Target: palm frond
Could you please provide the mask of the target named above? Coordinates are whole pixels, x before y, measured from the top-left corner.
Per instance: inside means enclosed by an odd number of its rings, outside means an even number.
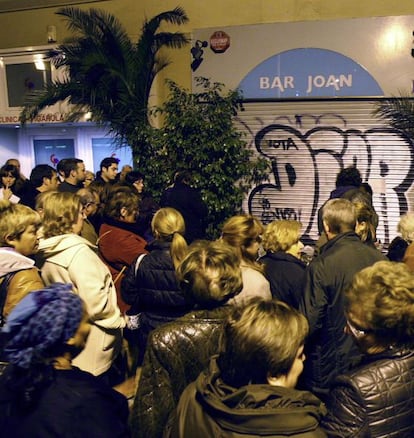
[[[171,24],[182,25],[188,22],[188,18],[183,8],[177,7],[172,10],[163,12],[157,15],[148,21],[146,22],[151,29],[158,29],[161,23],[164,21]]]
[[[75,34],[68,38],[56,49],[49,52],[47,56],[55,67],[64,69],[68,73],[42,91],[29,95],[21,114],[22,123],[33,120],[42,109],[63,100],[70,104],[70,120],[79,120],[89,108],[92,112],[92,120],[99,123],[108,123],[110,130],[119,138],[123,139],[136,137],[136,127],[148,125],[148,98],[155,75],[169,64],[168,58],[159,55],[160,48],[181,48],[190,41],[184,33],[159,32],[159,25],[164,22],[181,25],[189,20],[182,8],[176,8],[162,13],[143,24],[141,36],[136,44],[132,42],[122,25],[112,14],[96,9],[83,10],[75,7],[63,7],[56,12],[66,20],[68,29]]]
[[[393,128],[410,133],[410,137],[414,132],[414,98],[410,96],[401,94],[401,96],[389,98],[379,101],[374,111],[374,115],[389,123],[388,124]]]
[[[160,47],[164,46],[168,48],[173,48],[178,49],[183,47],[189,43],[190,39],[183,33],[177,32],[173,33],[167,32],[158,32],[154,37],[154,44],[156,48],[156,52]]]
[[[58,102],[63,101],[81,92],[81,88],[79,85],[77,91],[75,84],[67,82],[69,83],[50,84],[46,89],[34,91],[26,95],[23,109],[20,114],[20,121],[23,125],[28,121],[33,121],[36,116],[45,108],[53,105]]]

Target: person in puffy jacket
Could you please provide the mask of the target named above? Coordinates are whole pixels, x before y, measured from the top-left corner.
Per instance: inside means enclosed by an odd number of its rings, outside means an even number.
[[[328,403],[329,414],[324,418],[322,424],[330,437],[356,437],[397,438],[414,436],[413,408],[414,402],[414,276],[404,264],[387,261],[382,261],[364,269],[355,275],[352,285],[346,294],[348,302],[346,310],[347,321],[345,330],[353,339],[365,356],[361,366],[337,378],[331,388]]]
[[[121,292],[123,300],[132,307],[127,312],[136,319],[136,328],[125,332],[130,345],[138,347],[138,365],[142,362],[149,332],[160,325],[173,320],[187,313],[191,308],[179,286],[176,275],[175,269],[187,253],[187,244],[184,238],[185,226],[183,216],[176,210],[172,208],[162,208],[156,212],[152,220],[152,232],[156,239],[146,247],[150,254],[138,256],[127,271],[121,285]]]
[[[213,357],[208,370],[202,372],[197,379],[184,390],[175,413],[171,417],[163,437],[175,438],[242,437],[247,436],[288,437],[314,438],[326,436],[319,426],[319,421],[326,410],[322,402],[311,393],[295,389],[298,378],[303,369],[304,354],[303,349],[308,329],[306,318],[296,310],[281,301],[264,301],[259,298],[254,298],[245,307],[235,307],[224,325],[224,351]]]
[[[34,261],[29,257],[37,252],[39,247],[39,240],[37,234],[38,229],[40,225],[40,218],[39,214],[27,206],[20,204],[14,204],[7,200],[0,200],[0,286],[3,284],[6,290],[6,294],[0,314],[5,319],[13,308],[25,295],[34,290],[44,287],[43,279],[41,279],[39,270],[34,265]]]

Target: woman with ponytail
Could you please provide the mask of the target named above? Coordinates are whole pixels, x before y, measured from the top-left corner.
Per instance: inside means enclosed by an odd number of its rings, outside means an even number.
[[[387,261],[380,261],[356,274],[349,290],[346,295],[348,302],[346,312],[347,321],[345,330],[353,339],[365,356],[363,363],[349,373],[338,377],[331,388],[328,403],[329,415],[322,421],[329,437],[414,437],[413,409],[414,398],[414,276],[404,264]]]
[[[150,254],[139,256],[131,265],[122,281],[121,292],[123,300],[132,307],[128,312],[132,317],[129,329],[125,334],[130,344],[138,348],[138,365],[142,362],[143,357],[149,332],[160,325],[182,316],[190,310],[190,306],[186,301],[183,293],[180,289],[177,280],[175,270],[187,252],[187,244],[184,236],[185,228],[184,219],[178,211],[172,208],[162,208],[156,212],[152,220],[151,227],[155,240],[146,247]]]

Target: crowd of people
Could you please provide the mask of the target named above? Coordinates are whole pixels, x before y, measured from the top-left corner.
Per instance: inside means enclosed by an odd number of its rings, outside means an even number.
[[[411,420],[414,402],[414,212],[401,216],[397,235],[385,256],[376,243],[377,214],[372,204],[372,192],[355,167],[343,169],[337,176],[336,187],[320,210],[318,220],[321,235],[312,261],[303,256],[302,224],[295,220],[280,220],[265,224],[249,214],[235,214],[223,223],[218,240],[207,240],[204,229],[208,210],[198,190],[192,187],[190,171],[178,171],[158,203],[145,192],[145,176],[128,165],[119,170],[117,158],[104,158],[96,175],[86,170],[84,162],[77,158],[61,159],[55,168],[45,164],[37,165],[26,179],[16,158],[8,160],[0,170],[0,430],[8,436],[193,437],[285,436],[294,437],[414,437],[414,425]],[[120,389],[127,380],[134,383],[131,394]]]

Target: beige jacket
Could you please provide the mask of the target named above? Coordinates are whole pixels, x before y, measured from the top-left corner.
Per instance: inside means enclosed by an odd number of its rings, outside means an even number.
[[[42,272],[42,277],[47,285],[56,282],[71,283],[74,290],[84,301],[92,323],[91,331],[85,347],[81,354],[74,359],[73,364],[78,367],[95,375],[99,375],[108,370],[113,361],[120,351],[122,343],[122,329],[126,324],[117,304],[116,292],[109,270],[93,250],[93,246],[86,239],[74,234],[65,234],[45,239],[41,239],[39,249],[39,266]]]

